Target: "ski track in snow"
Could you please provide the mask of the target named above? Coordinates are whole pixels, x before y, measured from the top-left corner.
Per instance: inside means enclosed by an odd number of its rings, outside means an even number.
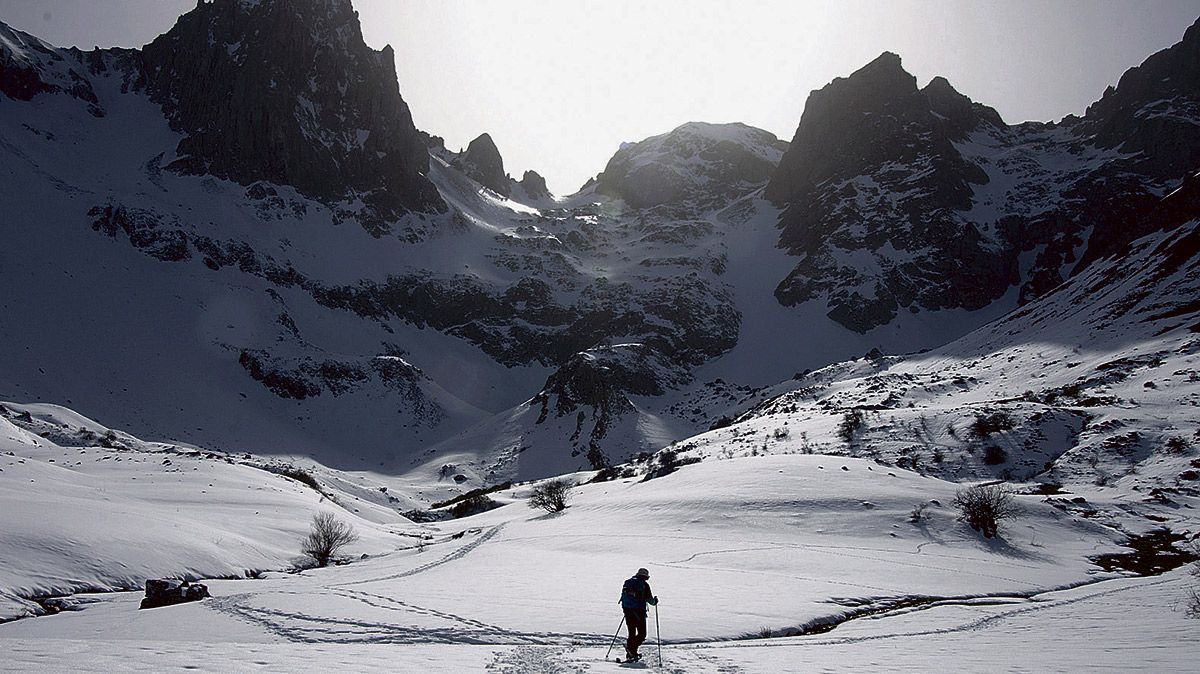
[[[900,632],[815,640],[809,640],[804,637],[783,639],[775,643],[763,641],[721,644],[725,648],[814,647],[844,645],[877,640],[918,638],[922,637],[984,630],[1017,616],[1043,611],[1110,596],[1134,590],[1143,591],[1147,588],[1168,583],[1170,579],[1160,579],[1148,583],[1103,590],[1066,599],[1056,600],[1033,600],[1032,604],[973,620],[962,624],[944,628],[906,632]],[[682,648],[698,648],[712,646],[700,643],[681,645]],[[894,613],[885,613],[868,619],[882,619],[894,616]],[[936,607],[931,605],[915,609],[922,610]]]
[[[363,580],[351,581],[333,584],[329,587],[341,587],[361,585],[405,578],[424,572],[445,564],[461,559],[484,543],[493,538],[504,528],[505,524],[501,523],[480,535],[473,541],[435,561],[400,573]]]
[[[332,584],[327,592],[274,591],[254,594],[246,593],[217,598],[205,606],[258,626],[275,635],[294,642],[313,643],[361,643],[402,644],[425,643],[506,645],[517,644],[559,644],[564,643],[594,645],[605,643],[607,636],[587,633],[531,632],[513,630],[443,611],[413,604],[388,596],[353,589],[349,587],[407,578],[462,558],[499,533],[505,525],[501,524],[482,534],[474,541],[435,561],[404,572],[369,579]],[[324,616],[252,605],[251,600],[273,595],[292,595],[303,596],[312,594],[338,597],[360,603],[371,609],[436,618],[452,624],[445,627],[421,626]],[[560,671],[555,669],[533,669],[524,671]]]

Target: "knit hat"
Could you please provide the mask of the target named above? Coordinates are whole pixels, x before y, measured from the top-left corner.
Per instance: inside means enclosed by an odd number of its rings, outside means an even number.
[[[644,578],[649,578],[650,576],[649,571],[645,568],[639,568],[636,574],[637,577]]]

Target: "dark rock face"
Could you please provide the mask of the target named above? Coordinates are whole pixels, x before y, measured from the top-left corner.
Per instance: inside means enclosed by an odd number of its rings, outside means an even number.
[[[530,405],[541,407],[537,424],[544,423],[552,412],[557,418],[577,413],[576,429],[570,441],[578,446],[586,443],[588,458],[596,469],[606,466],[607,462],[599,444],[614,423],[623,415],[634,410],[628,395],[657,396],[689,379],[685,369],[673,365],[652,347],[642,344],[627,344],[621,346],[597,348],[575,354],[548,378],[541,392],[530,401]],[[590,410],[591,429],[584,433],[589,417]]]
[[[348,0],[300,0],[248,3],[237,0],[217,0],[200,3],[169,31],[146,46],[141,54],[143,81],[151,96],[162,105],[174,127],[188,134],[176,149],[180,157],[170,167],[187,173],[209,174],[247,184],[262,180],[295,186],[300,192],[328,203],[361,198],[368,208],[365,219],[390,220],[410,211],[442,211],[445,207],[433,185],[424,176],[429,164],[424,137],[414,127],[409,109],[399,94],[391,47],[376,52],[364,44],[357,16]]]
[[[996,255],[990,243],[973,225],[954,212],[970,208],[974,186],[988,183],[988,174],[960,154],[954,143],[977,128],[1003,125],[995,111],[971,102],[939,77],[921,91],[894,54],[886,53],[847,78],[839,79],[811,95],[794,139],[765,192],[774,202],[789,205],[781,220],[781,246],[803,259],[775,291],[778,301],[789,306],[827,295],[832,319],[859,333],[892,321],[901,307],[978,309],[1000,296],[1016,278],[1015,260]],[[901,252],[927,252],[890,265],[882,260],[877,274],[840,262],[838,251],[879,250],[886,246]]]
[[[29,101],[39,94],[61,92],[87,103],[89,113],[96,117],[103,117],[105,113],[87,76],[89,62],[95,67],[104,67],[100,51],[86,54],[76,49],[58,50],[47,45],[39,39],[0,22],[0,93],[14,100]],[[120,54],[124,50],[112,50]]]
[[[172,605],[195,601],[210,597],[207,587],[202,584],[191,584],[187,581],[156,579],[146,580],[145,596],[138,609],[146,609]]]
[[[665,205],[672,206],[687,202],[692,206],[730,200],[753,191],[765,183],[783,154],[786,145],[768,132],[741,124],[709,124],[692,122],[681,126],[668,133],[624,146],[614,155],[597,179],[597,192],[624,200],[628,206],[639,209]]]
[[[836,80],[810,96],[797,133],[764,193],[782,207],[780,246],[799,258],[795,269],[776,287],[776,297],[785,306],[824,300],[832,320],[861,333],[893,321],[901,310],[980,309],[1018,285],[1022,304],[1040,296],[1100,257],[1116,253],[1131,241],[1149,232],[1136,216],[1155,203],[1167,186],[1200,162],[1200,65],[1200,29],[1193,25],[1181,43],[1154,56],[1122,77],[1120,86],[1090,108],[1085,120],[1069,119],[1060,124],[1006,125],[994,110],[971,101],[938,77],[921,90],[894,54],[886,53],[849,77]],[[1034,262],[1022,271],[1017,259],[1028,253]]]
[[[502,158],[494,142],[488,134],[484,133],[470,142],[467,148],[455,161],[455,165],[467,175],[484,186],[503,196],[508,196],[511,192],[511,182],[504,169]]]
[[[547,199],[552,197],[545,180],[541,175],[536,172],[528,169],[523,175],[521,181],[518,183],[525,193],[527,197],[533,200]]]
[[[1125,72],[1115,89],[1110,86],[1101,99],[1088,108],[1085,117],[1086,127],[1100,147],[1117,148],[1127,154],[1142,153],[1142,157],[1132,162],[1138,170],[1160,178],[1177,178],[1200,165],[1200,137],[1195,122],[1200,116],[1200,18],[1186,32],[1180,43],[1151,56],[1139,66]]]

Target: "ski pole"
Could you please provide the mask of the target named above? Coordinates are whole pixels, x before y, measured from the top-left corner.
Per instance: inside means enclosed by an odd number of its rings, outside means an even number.
[[[655,604],[656,634],[658,649],[658,653],[659,667],[661,668],[663,664],[661,650],[661,634],[659,622],[659,613]]]
[[[607,660],[611,652],[612,647],[614,646],[620,631],[623,626],[625,619],[623,614],[620,623],[617,630],[614,634],[614,636],[609,648],[607,652],[606,650],[605,660]]]

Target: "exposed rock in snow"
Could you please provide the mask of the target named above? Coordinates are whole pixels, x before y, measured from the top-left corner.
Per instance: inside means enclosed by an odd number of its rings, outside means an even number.
[[[512,181],[504,170],[503,161],[498,149],[488,133],[483,133],[469,143],[465,151],[456,158],[455,165],[466,175],[502,196],[509,196],[512,186]]]
[[[623,199],[632,208],[646,208],[663,205],[672,206],[688,201],[710,204],[715,201],[729,202],[765,184],[781,157],[786,144],[765,131],[741,124],[712,124],[693,122],[681,126],[668,133],[623,146],[612,158],[597,179],[596,191]]]
[[[215,0],[184,14],[173,28],[142,49],[140,79],[156,102],[161,103],[173,127],[185,133],[168,168],[198,175],[208,174],[247,184],[261,180],[294,186],[302,193],[331,204],[359,199],[368,207],[358,215],[378,229],[408,211],[429,212],[445,210],[432,184],[423,176],[428,170],[426,147],[399,92],[392,48],[376,52],[364,44],[358,18],[349,0],[305,0],[248,4],[237,0]]]

